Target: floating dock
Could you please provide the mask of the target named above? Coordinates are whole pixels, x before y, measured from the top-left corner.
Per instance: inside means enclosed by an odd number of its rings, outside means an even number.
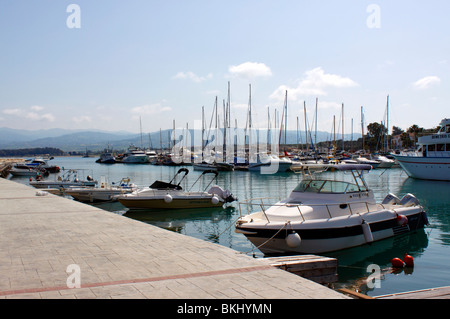
[[[337,282],[338,278],[337,268],[338,266],[338,261],[334,258],[312,255],[296,255],[294,256],[270,257],[264,259],[271,265],[278,268],[295,274],[321,284],[328,284]]]
[[[54,299],[71,298],[90,299],[94,298],[201,299],[350,299],[345,295],[314,282],[272,266],[262,259],[253,258],[226,247],[166,230],[65,198],[60,197],[11,181],[0,178],[0,288],[0,298],[13,298]]]

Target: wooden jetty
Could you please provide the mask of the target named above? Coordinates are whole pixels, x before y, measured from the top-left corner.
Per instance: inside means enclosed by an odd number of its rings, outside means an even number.
[[[390,294],[378,296],[373,298],[378,299],[450,299],[450,286],[441,287],[419,290]]]
[[[337,268],[338,264],[337,259],[333,258],[314,255],[293,255],[295,256],[272,257],[264,258],[269,264],[277,268],[282,269],[318,283],[323,284],[327,284],[335,282],[338,280]]]

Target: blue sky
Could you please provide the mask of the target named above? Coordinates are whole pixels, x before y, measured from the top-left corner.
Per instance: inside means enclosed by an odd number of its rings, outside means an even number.
[[[448,17],[449,1],[364,1],[236,0],[224,1],[208,0],[130,1],[98,0],[94,1],[2,0],[0,4],[0,38],[2,45],[0,52],[0,126],[23,129],[68,128],[139,131],[139,117],[144,133],[172,127],[174,119],[178,127],[199,125],[203,105],[208,121],[217,95],[220,108],[227,97],[227,82],[231,82],[231,115],[242,128],[245,124],[250,83],[252,88],[253,126],[267,128],[267,107],[272,117],[275,109],[282,110],[285,89],[288,91],[288,129],[295,129],[297,115],[302,129],[304,125],[303,103],[306,102],[308,120],[312,122],[316,98],[318,98],[318,130],[331,131],[333,114],[338,122],[341,117],[341,104],[344,103],[344,131],[350,134],[352,118],[354,132],[361,132],[361,106],[363,106],[366,123],[383,121],[385,117],[386,97],[390,96],[389,126],[398,126],[406,130],[412,123],[427,128],[436,127],[442,118],[449,116],[450,23]],[[80,15],[74,16],[75,11],[67,10],[70,4],[78,5]],[[80,28],[70,28],[67,21],[79,23]]]

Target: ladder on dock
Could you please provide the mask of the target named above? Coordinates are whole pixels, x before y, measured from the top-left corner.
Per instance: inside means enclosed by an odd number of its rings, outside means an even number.
[[[264,258],[271,266],[291,272],[302,277],[321,284],[328,284],[336,282],[338,279],[337,268],[338,264],[337,259],[333,258],[314,255],[295,255],[293,256],[271,257]]]

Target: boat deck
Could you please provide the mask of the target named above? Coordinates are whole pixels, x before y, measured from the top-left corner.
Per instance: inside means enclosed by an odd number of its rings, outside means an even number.
[[[2,261],[0,265],[0,298],[14,298],[53,299],[72,298],[89,299],[93,298],[194,299],[347,299],[348,297],[324,286],[269,265],[261,259],[256,259],[223,246],[173,232],[68,199],[49,194],[22,184],[0,178],[0,257]]]

